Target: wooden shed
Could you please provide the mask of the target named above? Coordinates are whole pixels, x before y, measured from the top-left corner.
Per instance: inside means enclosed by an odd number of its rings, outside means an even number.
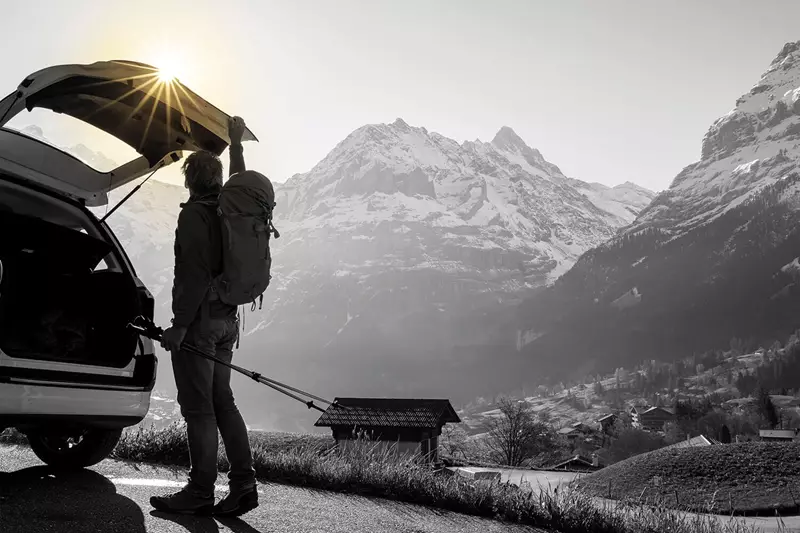
[[[354,439],[361,433],[371,440],[379,441],[385,446],[392,446],[397,452],[417,455],[428,463],[439,463],[438,446],[442,428],[445,424],[462,422],[449,401],[444,399],[351,398],[336,398],[333,405],[328,408],[315,423],[315,427],[330,427],[337,444],[341,446]]]

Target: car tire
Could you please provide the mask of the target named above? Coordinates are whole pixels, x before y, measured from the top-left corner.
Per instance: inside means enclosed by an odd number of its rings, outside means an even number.
[[[61,469],[78,469],[95,465],[110,455],[116,446],[121,436],[122,430],[87,429],[78,432],[68,433],[60,433],[48,431],[41,431],[31,432],[27,436],[31,449],[38,458],[50,466]]]

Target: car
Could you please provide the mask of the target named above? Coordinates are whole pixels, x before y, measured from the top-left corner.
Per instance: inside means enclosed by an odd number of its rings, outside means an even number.
[[[16,90],[0,101],[0,340],[0,432],[11,427],[26,435],[32,450],[44,463],[61,468],[84,468],[100,462],[112,452],[125,428],[138,424],[147,416],[158,367],[154,342],[127,326],[138,317],[153,320],[155,299],[136,274],[136,269],[104,217],[96,216],[90,208],[109,205],[109,192],[180,160],[184,152],[207,150],[220,155],[230,144],[227,127],[229,117],[176,80],[162,78],[155,67],[139,62],[117,60],[52,66],[28,75]],[[6,126],[14,116],[37,109],[67,115],[116,138],[135,151],[134,159],[106,172],[97,170],[74,155],[42,139]],[[248,128],[243,140],[257,140]]]

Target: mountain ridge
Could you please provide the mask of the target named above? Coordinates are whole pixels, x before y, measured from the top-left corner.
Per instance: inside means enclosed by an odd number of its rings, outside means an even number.
[[[764,342],[789,336],[796,327],[797,306],[792,301],[799,295],[795,269],[786,268],[798,254],[800,213],[800,104],[800,42],[787,44],[755,86],[737,101],[735,109],[713,122],[702,141],[701,159],[685,167],[674,179],[669,189],[658,194],[633,222],[608,241],[585,252],[575,264],[549,288],[519,306],[516,334],[506,331],[506,343],[511,347],[516,336],[530,341],[515,346],[521,369],[534,365],[555,380],[580,372],[596,373],[643,358],[665,360],[720,346],[735,336]]]

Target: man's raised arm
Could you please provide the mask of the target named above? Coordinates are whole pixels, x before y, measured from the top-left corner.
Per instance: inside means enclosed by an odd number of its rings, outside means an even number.
[[[229,177],[235,174],[246,170],[243,154],[242,138],[246,127],[244,121],[241,117],[236,116],[229,119],[229,134],[231,141],[229,149],[230,162],[229,167]]]

